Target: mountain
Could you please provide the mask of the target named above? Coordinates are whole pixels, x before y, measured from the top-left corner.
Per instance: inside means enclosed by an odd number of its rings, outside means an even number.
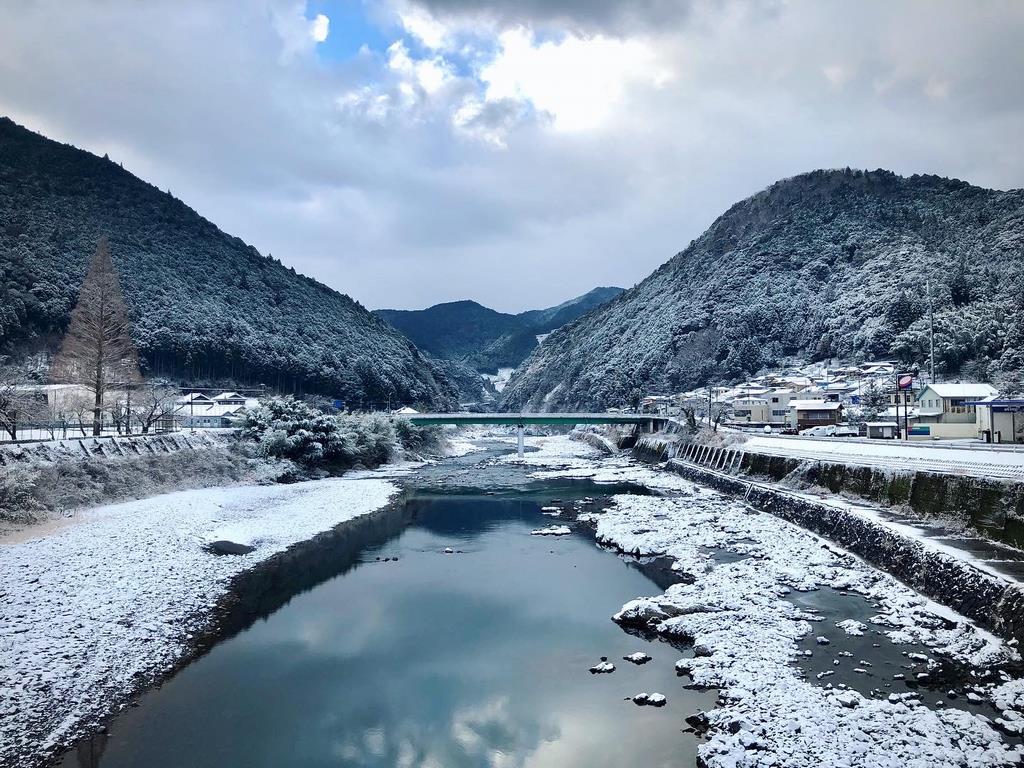
[[[187,378],[265,384],[282,390],[320,393],[358,402],[418,402],[441,408],[453,403],[457,392],[444,373],[403,336],[352,299],[297,272],[223,231],[175,198],[128,173],[112,161],[43,137],[0,117],[0,353],[54,349],[66,327],[88,259],[100,235],[107,235],[133,318],[133,334],[148,372]]]
[[[537,337],[579,317],[622,292],[620,288],[600,287],[554,307],[515,314],[502,313],[468,300],[439,304],[423,310],[404,310],[382,309],[374,312],[403,333],[422,350],[443,359],[461,361],[479,370],[494,373],[499,368],[516,366],[537,347]]]
[[[629,403],[639,391],[679,392],[707,383],[739,378],[793,358],[809,360],[897,357],[906,365],[928,365],[928,287],[933,302],[936,370],[941,374],[985,379],[1011,373],[1021,359],[1024,309],[1024,190],[995,191],[936,176],[903,177],[884,171],[816,171],[779,182],[730,208],[700,237],[639,284],[581,318],[553,332],[519,369],[502,394],[505,409],[556,410],[601,408]]]

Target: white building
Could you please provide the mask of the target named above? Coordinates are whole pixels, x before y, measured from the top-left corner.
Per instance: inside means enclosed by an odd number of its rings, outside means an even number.
[[[979,401],[975,401],[977,433],[982,439],[997,443],[1024,443],[1024,398],[1000,398],[996,396],[990,396]]]
[[[769,401],[763,397],[742,396],[734,399],[731,404],[731,421],[735,423],[758,424],[764,424],[769,423]]]
[[[957,439],[980,437],[976,409],[973,403],[995,395],[997,391],[991,385],[980,383],[934,383],[925,386],[918,394],[917,401],[918,416],[917,423],[911,433],[911,437],[938,439]]]

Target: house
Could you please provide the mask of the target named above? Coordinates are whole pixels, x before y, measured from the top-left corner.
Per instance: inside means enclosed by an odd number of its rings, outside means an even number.
[[[838,402],[826,401],[820,400],[790,400],[789,405],[789,413],[788,418],[789,426],[799,430],[817,426],[835,425],[840,423],[842,416],[843,405]]]
[[[223,392],[212,397],[212,401],[217,404],[222,405],[246,405],[247,401],[246,397],[236,392]]]
[[[934,439],[958,439],[979,437],[979,432],[975,402],[996,395],[996,389],[990,385],[982,383],[933,383],[925,386],[918,394],[918,417],[917,424],[911,436]]]
[[[975,407],[977,432],[979,436],[987,442],[1000,443],[1024,443],[1024,398],[1000,398],[994,395],[966,404]]]
[[[207,407],[215,404],[213,399],[209,396],[200,392],[188,392],[181,395],[176,402],[186,408],[190,405],[196,408]]]
[[[786,424],[789,411],[789,404],[794,397],[794,392],[786,388],[773,388],[763,396],[768,402],[768,409],[767,422],[772,425],[781,426]]]
[[[401,407],[403,408],[392,411],[393,414],[398,415],[407,415],[420,413],[417,410],[408,406]]]
[[[736,398],[732,401],[731,419],[732,423],[765,424],[769,422],[769,408],[768,400],[763,397],[742,396]]]
[[[223,428],[237,426],[244,417],[247,411],[246,405],[223,405],[219,404],[197,405],[193,404],[178,408],[177,417],[182,426],[188,428]]]

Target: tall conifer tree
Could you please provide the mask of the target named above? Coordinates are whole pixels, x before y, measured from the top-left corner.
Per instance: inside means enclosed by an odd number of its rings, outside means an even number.
[[[117,271],[112,259],[107,238],[103,237],[98,242],[80,291],[67,333],[51,368],[51,377],[55,382],[80,384],[94,394],[93,421],[93,435],[100,434],[105,395],[109,389],[134,385],[140,378],[137,351],[131,337],[131,328]]]

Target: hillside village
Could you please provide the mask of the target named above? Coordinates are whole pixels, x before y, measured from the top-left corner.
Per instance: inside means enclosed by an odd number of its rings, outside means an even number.
[[[1012,396],[1011,390],[1001,393],[993,385],[981,382],[926,382],[925,377],[902,371],[897,361],[886,360],[844,365],[813,364],[770,371],[729,386],[713,386],[672,394],[649,394],[639,402],[644,411],[679,416],[695,414],[716,424],[723,423],[741,429],[818,436],[859,436],[882,439],[907,438],[913,440],[975,440],[998,443],[1024,443],[1024,397]]]

